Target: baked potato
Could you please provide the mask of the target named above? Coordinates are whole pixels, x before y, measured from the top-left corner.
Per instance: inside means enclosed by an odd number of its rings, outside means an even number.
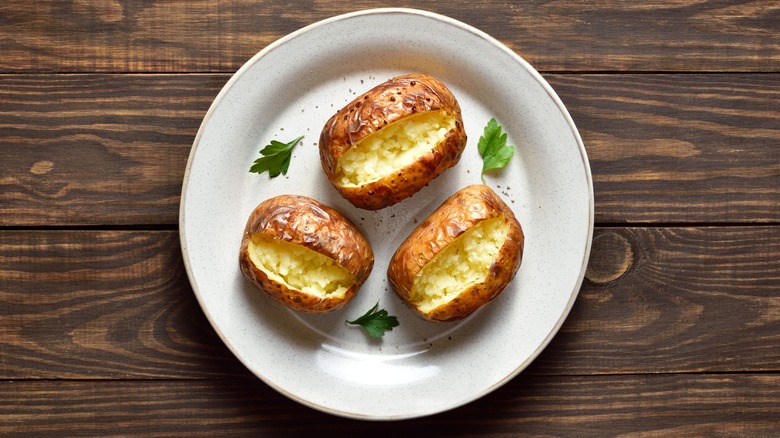
[[[449,198],[414,230],[395,252],[389,264],[387,274],[390,283],[400,298],[425,319],[436,321],[454,321],[466,317],[502,293],[513,279],[521,264],[524,245],[524,235],[520,224],[512,211],[494,191],[485,185],[471,185],[457,192]]]
[[[248,219],[241,242],[239,260],[241,272],[255,286],[277,301],[294,310],[309,313],[323,313],[341,308],[351,299],[368,277],[374,265],[374,255],[368,242],[352,222],[337,211],[308,197],[292,195],[283,195],[263,201],[253,211]]]
[[[394,204],[413,195],[435,178],[458,162],[465,147],[467,139],[458,102],[448,88],[433,76],[412,74],[392,78],[361,95],[340,110],[327,121],[320,135],[319,150],[322,166],[328,179],[342,196],[357,207],[370,210],[378,210]]]

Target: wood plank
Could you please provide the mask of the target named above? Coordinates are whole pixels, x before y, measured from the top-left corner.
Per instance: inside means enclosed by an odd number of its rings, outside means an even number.
[[[98,436],[128,435],[159,436],[189,436],[291,434],[297,436],[326,432],[334,434],[376,433],[376,428],[381,426],[382,436],[414,436],[425,430],[435,431],[437,435],[474,436],[556,436],[569,434],[575,426],[580,436],[601,436],[636,435],[689,437],[696,436],[775,436],[780,425],[780,375],[679,375],[539,377],[522,375],[482,399],[451,411],[433,416],[401,422],[362,422],[335,417],[305,407],[285,398],[257,380],[245,379],[226,381],[42,381],[0,382],[0,434],[41,436],[71,434]]]
[[[780,372],[780,226],[752,226],[748,227],[598,228],[587,278],[571,314],[557,336],[535,363],[532,373],[554,375],[678,372]],[[214,334],[197,305],[184,272],[175,231],[1,231],[0,236],[0,379],[200,378],[247,374]]]
[[[490,0],[478,4],[462,0],[443,2],[402,0],[393,6],[421,8],[450,16],[489,33],[522,55],[541,71],[735,71],[774,72],[780,70],[780,35],[777,24],[780,19],[780,10],[773,2],[751,1],[725,1],[690,2],[681,0],[652,1],[633,4],[615,0],[595,2],[585,0],[513,2]],[[254,54],[275,40],[306,25],[342,13],[387,6],[382,0],[364,0],[356,3],[316,2],[291,12],[286,4],[265,1],[199,2],[179,1],[45,2],[32,5],[24,0],[5,0],[0,8],[0,42],[4,56],[0,60],[0,71],[105,72],[232,72]]]
[[[540,367],[548,373],[597,373],[624,372],[628,373],[679,372],[780,371],[780,226],[767,227],[617,228],[600,228],[595,231],[586,279],[573,309],[555,340],[539,359]]]
[[[647,222],[780,222],[780,83],[775,76],[751,75],[553,75],[549,80],[569,109],[585,143],[592,168],[596,206],[596,221],[602,223]]]
[[[569,109],[585,141],[594,176],[597,223],[650,222],[654,223],[709,222],[736,223],[780,223],[780,83],[774,75],[547,75]],[[176,224],[182,180],[189,150],[204,114],[230,75],[0,75],[0,190],[0,226]]]
[[[49,232],[6,231],[0,234],[0,375],[4,378],[121,378],[204,377],[244,372],[241,366],[217,337],[196,302],[184,270],[177,232],[91,231]]]
[[[0,225],[50,225],[176,224],[183,176],[192,143],[202,119],[215,96],[227,80],[227,76],[86,75],[48,76],[12,76],[0,76],[0,221]]]

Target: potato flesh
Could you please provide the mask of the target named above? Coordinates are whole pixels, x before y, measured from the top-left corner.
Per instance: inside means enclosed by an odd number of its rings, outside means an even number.
[[[332,259],[308,248],[281,240],[261,235],[253,235],[248,247],[250,260],[271,279],[288,287],[305,293],[323,298],[330,297],[342,298],[346,292],[355,282],[355,278],[342,266]]]
[[[339,161],[337,171],[339,183],[343,186],[358,186],[377,181],[412,163],[420,157],[429,152],[445,139],[447,133],[455,127],[456,119],[442,111],[429,111],[410,116],[388,125],[358,142],[345,153]]]
[[[495,218],[484,220],[452,242],[422,269],[415,278],[411,292],[410,300],[421,312],[426,313],[452,300],[466,288],[485,281],[491,266],[503,245],[509,230],[503,214]]]

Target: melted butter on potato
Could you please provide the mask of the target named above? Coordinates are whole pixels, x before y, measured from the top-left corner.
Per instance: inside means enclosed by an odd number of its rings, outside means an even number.
[[[432,150],[445,139],[447,133],[455,127],[456,119],[443,111],[430,111],[413,115],[392,123],[368,136],[357,143],[344,154],[337,166],[337,177],[340,184],[347,187],[361,185],[377,181],[413,163],[419,158]]]
[[[249,245],[249,254],[250,260],[273,280],[283,284],[290,288],[323,298],[328,297],[342,298],[346,292],[355,282],[355,278],[343,267],[330,258],[305,247],[255,233]]]
[[[509,226],[503,214],[494,218],[482,221],[452,242],[419,272],[412,287],[410,300],[421,312],[426,313],[452,300],[468,287],[485,281],[491,267],[505,241]]]

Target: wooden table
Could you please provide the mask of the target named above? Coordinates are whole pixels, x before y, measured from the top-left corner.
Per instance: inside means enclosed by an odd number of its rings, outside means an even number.
[[[525,372],[488,396],[451,412],[414,420],[388,423],[359,422],[327,415],[290,401],[249,374],[218,339],[197,304],[183,267],[177,226],[182,177],[194,136],[210,103],[234,71],[259,50],[285,34],[326,17],[388,4],[371,0],[353,2],[185,1],[3,1],[0,7],[0,380],[0,435],[251,435],[291,433],[402,434],[436,431],[454,435],[529,435],[778,436],[780,432],[780,6],[777,1],[565,1],[399,2],[393,6],[417,7],[445,14],[488,32],[515,50],[544,75],[567,105],[584,138],[594,177],[596,226],[589,270],[570,317],[552,343]]]

